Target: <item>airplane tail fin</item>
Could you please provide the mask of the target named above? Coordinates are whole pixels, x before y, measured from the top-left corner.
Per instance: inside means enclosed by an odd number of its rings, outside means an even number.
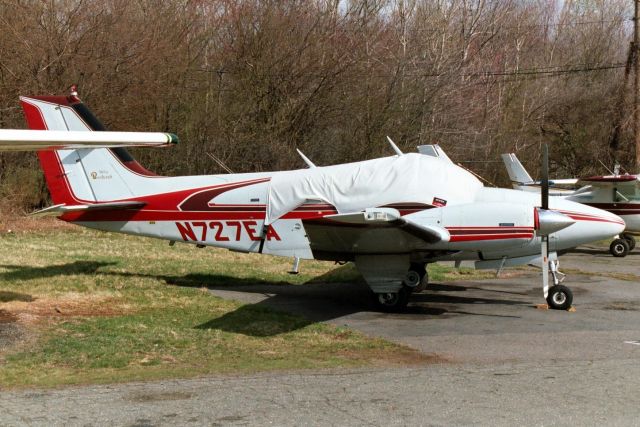
[[[502,154],[501,156],[507,170],[510,179],[512,183],[513,188],[518,189],[525,189],[526,186],[534,184],[534,181],[528,173],[515,154],[512,153],[508,154]]]
[[[54,205],[62,204],[69,205],[81,203],[91,203],[113,201],[136,197],[135,189],[146,188],[153,185],[152,181],[156,175],[142,167],[129,153],[125,148],[83,148],[81,149],[66,149],[51,151],[39,151],[38,155]],[[29,128],[33,130],[85,131],[106,131],[105,127],[81,101],[73,92],[70,96],[54,96],[20,97],[21,104]]]

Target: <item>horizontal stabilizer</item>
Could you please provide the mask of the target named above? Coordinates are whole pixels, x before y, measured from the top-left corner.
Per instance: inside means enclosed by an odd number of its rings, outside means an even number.
[[[66,213],[87,211],[92,210],[102,210],[125,209],[134,209],[141,208],[147,203],[143,202],[128,202],[111,202],[82,205],[70,205],[60,204],[48,207],[30,214],[30,216],[40,217],[43,216],[60,216]]]
[[[360,212],[330,215],[323,217],[326,219],[347,224],[374,225],[386,225],[398,228],[429,243],[446,242],[450,237],[449,233],[445,228],[436,226],[419,224],[402,217],[396,209],[390,208],[370,208]]]
[[[178,143],[178,137],[172,133],[152,132],[116,132],[98,131],[94,132],[84,131],[57,131],[0,129],[0,151],[23,151],[69,149],[94,148],[139,147],[161,147],[168,146]]]

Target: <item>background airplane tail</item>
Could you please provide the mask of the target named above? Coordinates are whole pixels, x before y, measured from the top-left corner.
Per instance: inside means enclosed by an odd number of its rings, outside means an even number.
[[[513,188],[518,189],[526,189],[526,184],[532,185],[531,184],[535,183],[524,167],[518,159],[515,154],[502,154],[501,156],[507,170],[510,179],[512,183]]]
[[[64,204],[68,205],[91,202],[113,201],[135,197],[134,189],[151,185],[150,180],[156,175],[143,168],[124,148],[97,148],[85,149],[46,151],[39,151],[38,155],[46,180],[54,204]],[[66,96],[53,96],[21,97],[20,100],[28,126],[31,130],[41,130],[102,131],[106,130],[102,124],[80,100],[76,95]]]

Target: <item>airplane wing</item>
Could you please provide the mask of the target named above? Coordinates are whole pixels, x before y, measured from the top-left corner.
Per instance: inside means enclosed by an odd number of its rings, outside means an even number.
[[[336,214],[303,221],[305,229],[312,251],[317,254],[324,254],[337,260],[344,260],[355,248],[365,253],[379,254],[387,251],[396,252],[414,247],[417,240],[431,244],[449,241],[450,236],[445,228],[437,226],[420,224],[401,216],[397,209],[387,208],[372,208],[359,212]]]
[[[613,175],[609,176],[595,176],[578,179],[578,183],[582,185],[588,185],[602,187],[613,187],[621,185],[636,185],[638,180],[638,175]]]
[[[0,151],[22,151],[91,148],[140,147],[160,147],[169,146],[178,143],[178,137],[174,134],[158,132],[112,132],[64,131],[0,129]]]
[[[125,209],[138,209],[143,207],[147,203],[141,202],[129,202],[125,201],[123,202],[110,202],[81,205],[70,205],[60,204],[48,207],[34,212],[28,215],[36,217],[49,216],[60,216],[66,213],[87,211],[92,210],[102,210]]]
[[[549,185],[576,185],[579,181],[579,179],[575,178],[568,178],[564,179],[550,179],[549,181]],[[537,181],[538,185],[539,184],[541,182]]]
[[[383,226],[395,227],[429,243],[445,242],[449,240],[450,235],[445,228],[428,225],[422,225],[402,217],[396,209],[390,208],[372,208],[360,212],[340,214],[325,216],[324,219],[344,224]]]

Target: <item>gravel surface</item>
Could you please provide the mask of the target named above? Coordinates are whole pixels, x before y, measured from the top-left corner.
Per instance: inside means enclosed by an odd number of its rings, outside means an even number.
[[[544,364],[512,364],[497,366],[428,366],[416,368],[271,374],[240,377],[225,377],[106,386],[76,387],[52,391],[25,391],[0,394],[0,410],[3,425],[81,426],[88,425],[154,426],[171,425],[376,425],[637,425],[640,414],[640,395],[637,380],[640,376],[640,364],[635,360],[568,363],[550,361]]]

